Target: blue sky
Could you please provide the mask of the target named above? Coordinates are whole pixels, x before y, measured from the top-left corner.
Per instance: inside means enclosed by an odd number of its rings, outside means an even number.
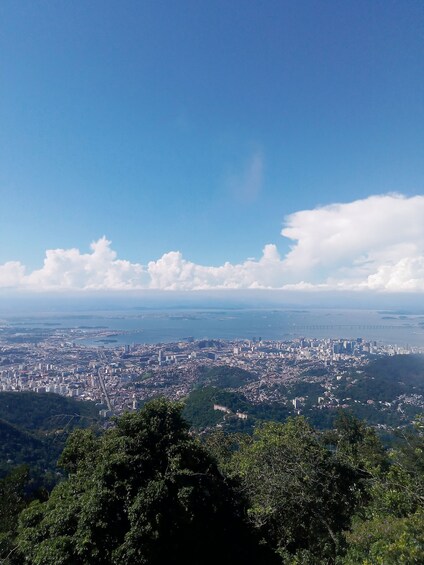
[[[0,6],[1,97],[0,102],[0,264],[19,262],[28,272],[41,268],[46,250],[78,248],[81,254],[90,253],[90,244],[105,235],[119,258],[143,266],[174,250],[194,264],[212,267],[241,263],[254,256],[259,261],[265,244],[275,244],[283,261],[292,245],[296,246],[304,225],[296,224],[297,234],[291,241],[280,234],[286,217],[298,223],[297,213],[336,203],[363,202],[361,209],[367,210],[369,197],[397,192],[410,204],[401,220],[407,223],[409,211],[418,208],[417,226],[423,218],[420,199],[424,188],[424,40],[423,35],[424,3],[420,1],[207,1],[103,1],[41,2],[3,0]],[[408,247],[405,257],[415,261],[424,257],[421,244],[410,252],[412,242],[405,230],[404,239],[393,243],[380,264],[381,241],[373,251],[362,248],[341,267],[345,270],[365,254],[375,262],[375,272],[386,265],[393,245]],[[324,280],[319,274],[287,277],[287,284]],[[325,282],[333,273],[325,269]]]

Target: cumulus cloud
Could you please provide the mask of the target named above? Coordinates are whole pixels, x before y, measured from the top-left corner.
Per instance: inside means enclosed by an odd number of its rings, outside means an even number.
[[[14,261],[0,265],[0,287],[47,291],[52,290],[140,290],[151,289],[170,290],[243,289],[330,290],[365,290],[393,292],[424,292],[424,196],[406,197],[396,194],[389,194],[297,212],[286,217],[281,234],[292,242],[289,252],[282,258],[275,244],[266,244],[260,259],[250,259],[238,264],[227,262],[217,267],[196,264],[184,258],[180,251],[171,251],[145,265],[118,258],[105,236],[92,243],[89,253],[83,253],[77,248],[47,250],[42,268],[27,273],[22,263]]]
[[[282,262],[275,245],[269,244],[264,247],[262,258],[258,260],[249,259],[240,264],[232,264],[228,262],[218,267],[211,267],[199,265],[185,260],[179,252],[169,252],[157,261],[150,262],[147,267],[147,271],[150,281],[149,288],[169,290],[201,290],[215,288],[223,289],[252,288],[272,288],[277,286],[281,277],[279,272],[282,267]]]
[[[417,196],[409,198],[396,194],[371,197],[344,204],[336,204],[312,210],[300,211],[289,216],[281,234],[295,242],[284,260],[284,265],[290,274],[290,278],[294,280],[299,277],[306,278],[315,283],[325,281],[331,286],[351,288],[367,288],[377,290],[424,290],[424,282],[420,266],[424,257],[424,196]]]
[[[103,237],[97,241],[91,244],[91,253],[84,254],[75,248],[66,250],[62,249],[47,250],[42,269],[34,271],[24,279],[23,283],[31,288],[54,289],[107,289],[122,290],[136,288],[140,288],[149,281],[145,278],[146,272],[142,265],[123,260],[117,259],[116,252],[111,249],[111,242]]]
[[[10,261],[0,266],[0,288],[14,288],[19,287],[22,283],[24,279],[25,272],[25,268],[20,262],[14,261]]]
[[[417,257],[407,257],[394,264],[379,266],[377,272],[368,276],[367,280],[365,284],[369,289],[378,290],[396,291],[400,290],[409,291],[424,291],[424,255]]]

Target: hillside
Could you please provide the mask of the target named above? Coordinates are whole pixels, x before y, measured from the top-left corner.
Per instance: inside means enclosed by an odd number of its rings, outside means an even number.
[[[1,392],[0,397],[0,477],[4,475],[17,465],[28,464],[35,475],[43,474],[45,470],[54,471],[56,467],[56,462],[62,450],[69,433],[76,428],[96,425],[99,421],[98,410],[94,403],[83,402],[48,393],[41,394],[28,392],[17,393],[13,392]]]
[[[60,429],[72,429],[76,427],[87,427],[98,420],[98,409],[93,402],[83,402],[52,393],[12,392],[0,392],[0,418],[25,430],[42,431],[56,431]]]
[[[366,367],[363,375],[347,387],[349,394],[357,400],[364,401],[371,399],[377,401],[392,402],[401,396],[415,394],[424,395],[424,355],[395,355],[397,356],[383,357],[376,360]]]
[[[239,388],[257,379],[256,375],[249,371],[236,367],[225,366],[218,366],[210,368],[204,368],[200,376],[200,382],[204,384],[208,384],[222,388]]]
[[[62,449],[62,442],[58,442],[52,443],[36,437],[32,434],[22,430],[4,420],[0,420],[0,477],[5,475],[11,468],[22,464],[26,464],[30,466],[35,470],[43,471],[46,468],[53,467]]]
[[[0,482],[0,562],[10,565],[55,565],[62,563],[116,565],[183,563],[187,565],[213,565],[224,562],[251,565],[305,564],[424,563],[423,444],[422,423],[389,452],[384,449],[375,431],[351,416],[341,414],[330,431],[319,432],[302,417],[288,418],[285,423],[270,422],[257,425],[252,435],[213,433],[200,442],[183,419],[181,404],[159,399],[147,403],[139,412],[127,413],[116,419],[114,427],[95,435],[91,430],[76,430],[70,437],[61,456],[61,465],[69,473],[47,496],[41,492],[26,496],[26,469],[17,469]],[[220,397],[220,392],[211,388],[199,391],[200,397],[214,396],[238,403],[242,400],[231,396]]]
[[[243,394],[211,386],[207,386],[193,390],[185,401],[183,412],[184,416],[194,429],[203,430],[218,425],[224,427],[227,432],[242,431],[251,431],[257,422],[270,420],[283,422],[289,414],[289,410],[280,403],[268,403],[254,404],[248,401]],[[228,413],[214,408],[214,405],[219,405],[228,409]],[[240,413],[248,418],[239,418]]]
[[[320,369],[307,369],[298,380],[278,385],[280,401],[254,403],[245,398],[250,384],[257,379],[255,374],[239,368],[223,366],[205,369],[199,380],[201,387],[192,391],[185,401],[184,415],[194,429],[203,430],[221,426],[225,431],[249,431],[259,421],[273,420],[283,422],[289,415],[302,414],[315,426],[321,429],[331,428],[340,409],[346,409],[369,424],[388,430],[410,425],[418,414],[424,411],[424,355],[411,355],[382,356],[356,369],[338,371],[331,366]],[[228,412],[214,410],[214,403],[229,408]],[[237,417],[237,411],[247,415],[247,421]],[[296,409],[293,403],[296,398]]]

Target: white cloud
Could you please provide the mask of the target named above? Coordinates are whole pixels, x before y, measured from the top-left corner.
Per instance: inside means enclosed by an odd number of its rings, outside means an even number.
[[[367,283],[368,288],[375,290],[397,291],[400,289],[406,291],[419,291],[424,292],[424,256],[413,258],[407,257],[392,265],[383,265],[378,268],[377,272],[368,276]]]
[[[291,280],[307,277],[310,281],[316,283],[325,281],[330,286],[349,288],[365,288],[383,290],[410,290],[422,288],[422,273],[419,266],[424,258],[424,196],[417,196],[409,198],[396,194],[371,197],[345,204],[336,204],[316,209],[297,212],[286,219],[286,224],[281,233],[296,242],[284,260],[284,265],[290,273]],[[408,273],[400,271],[408,265]]]
[[[24,279],[25,271],[25,267],[19,262],[15,261],[11,261],[4,264],[0,266],[0,288],[14,288],[19,287]]]
[[[263,154],[259,151],[255,151],[249,159],[241,173],[230,175],[227,181],[230,191],[235,198],[242,203],[250,204],[256,201],[262,189],[263,184],[264,164]]]
[[[277,285],[282,276],[276,276],[282,268],[282,262],[275,245],[269,244],[264,247],[262,258],[258,260],[249,259],[240,264],[232,264],[228,262],[218,267],[209,267],[196,264],[185,260],[179,252],[171,252],[166,254],[157,261],[149,263],[147,269],[150,280],[149,288],[169,290],[195,290],[215,288],[223,289],[252,288],[271,288]]]
[[[146,272],[142,265],[131,263],[125,260],[118,260],[114,251],[110,248],[111,242],[104,237],[91,244],[91,253],[83,254],[76,248],[66,250],[62,249],[47,250],[43,267],[32,272],[24,281],[24,285],[35,289],[39,288],[48,290],[53,289],[107,289],[122,290],[136,288],[140,288],[147,283]]]
[[[0,265],[0,288],[20,288],[39,291],[56,290],[134,290],[149,289],[172,290],[229,289],[253,289],[258,288],[296,290],[366,290],[394,292],[424,292],[424,196],[408,197],[394,194],[371,197],[345,204],[338,204],[297,212],[286,217],[282,235],[292,241],[291,250],[282,258],[274,244],[267,244],[260,259],[250,259],[238,264],[226,263],[217,267],[204,266],[186,260],[179,251],[168,252],[157,260],[144,265],[119,259],[105,236],[91,244],[91,252],[83,253],[76,248],[47,250],[43,267],[28,274],[21,263],[14,261]]]

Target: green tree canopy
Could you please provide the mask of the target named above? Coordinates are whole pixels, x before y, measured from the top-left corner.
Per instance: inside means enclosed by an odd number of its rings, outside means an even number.
[[[416,423],[416,430],[403,433],[400,443],[390,453],[390,465],[373,468],[369,492],[370,498],[368,504],[360,509],[353,522],[353,527],[346,534],[348,549],[344,562],[348,565],[360,564],[365,565],[375,565],[419,564],[424,563],[424,433],[423,418],[421,415]]]
[[[254,538],[245,527],[243,506],[236,501],[231,485],[221,475],[214,461],[194,438],[189,435],[187,425],[181,417],[181,406],[162,400],[149,402],[139,413],[124,415],[116,421],[116,427],[97,437],[88,431],[77,431],[70,438],[60,461],[69,473],[69,478],[55,488],[47,502],[32,504],[21,516],[20,531],[17,542],[24,561],[36,565],[85,564],[198,564],[217,563],[224,559],[228,562],[266,563],[266,557],[258,555]]]
[[[295,554],[304,563],[332,563],[342,539],[342,530],[348,527],[356,502],[354,487],[357,476],[353,468],[340,460],[324,446],[318,433],[301,417],[287,419],[285,424],[267,423],[257,428],[252,439],[247,441],[234,456],[234,472],[240,479],[250,501],[249,516],[268,543],[283,557],[291,560]]]
[[[14,552],[14,545],[13,541],[17,526],[19,513],[27,504],[25,493],[25,488],[29,480],[29,471],[27,466],[19,466],[12,471],[9,475],[0,480],[0,563],[6,564],[11,562],[11,558]]]

